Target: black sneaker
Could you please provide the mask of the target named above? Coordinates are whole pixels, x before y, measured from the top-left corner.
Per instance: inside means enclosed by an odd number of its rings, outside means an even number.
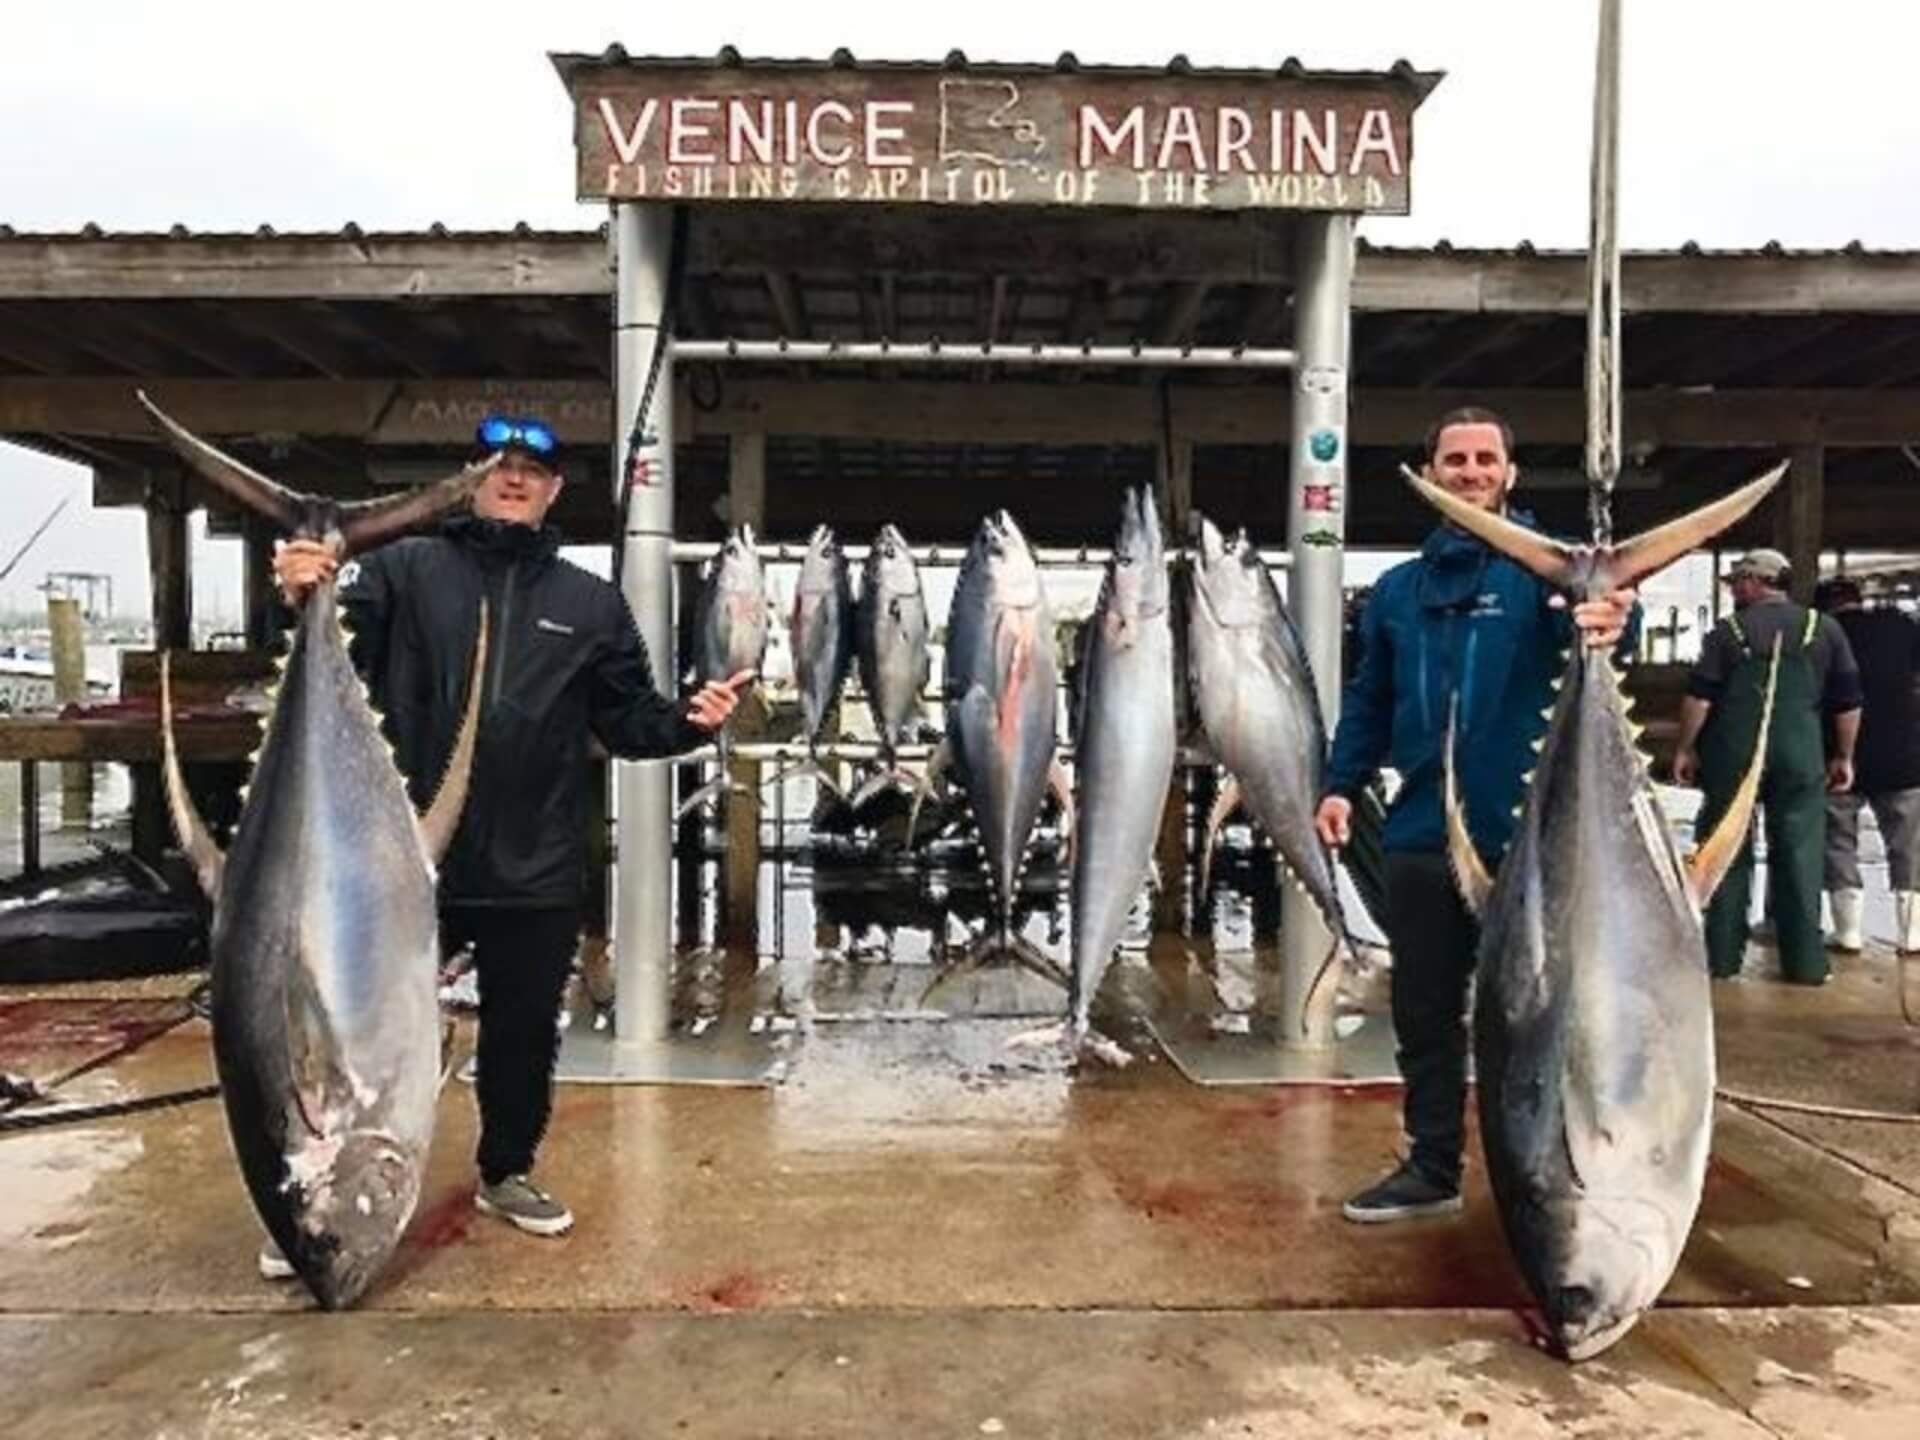
[[[1385,1179],[1353,1196],[1341,1207],[1345,1218],[1356,1223],[1383,1223],[1411,1218],[1456,1213],[1462,1209],[1462,1201],[1458,1184],[1443,1185],[1431,1179],[1407,1160]]]

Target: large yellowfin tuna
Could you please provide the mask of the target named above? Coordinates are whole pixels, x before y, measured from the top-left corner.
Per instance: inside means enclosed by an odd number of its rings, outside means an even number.
[[[1575,642],[1513,840],[1495,882],[1485,872],[1454,789],[1449,736],[1446,808],[1450,850],[1463,896],[1482,921],[1475,1015],[1477,1093],[1488,1170],[1511,1249],[1541,1308],[1549,1341],[1571,1361],[1604,1352],[1655,1302],[1675,1269],[1700,1203],[1709,1149],[1714,1085],[1714,1042],[1702,910],[1743,843],[1758,787],[1774,688],[1771,677],[1753,763],[1720,824],[1690,859],[1677,852],[1609,653]],[[1600,0],[1594,108],[1586,382],[1590,544],[1564,545],[1465,502],[1409,473],[1413,486],[1452,522],[1515,559],[1579,603],[1637,584],[1744,517],[1778,484],[1784,465],[1714,503],[1622,543],[1614,543],[1610,501],[1621,458],[1620,260],[1615,216],[1620,45],[1619,0]]]
[[[332,580],[319,584],[303,608],[230,849],[219,852],[186,791],[172,732],[169,675],[162,663],[166,790],[175,828],[212,905],[212,1038],[230,1133],[250,1195],[267,1230],[323,1307],[353,1304],[381,1272],[414,1211],[431,1140],[440,1069],[436,868],[452,839],[464,801],[473,752],[486,639],[483,612],[463,723],[444,779],[425,817],[416,816],[377,717],[351,664]],[[203,478],[295,536],[319,540],[341,557],[369,548],[466,501],[493,460],[416,494],[349,506],[288,491],[182,430],[141,395],[169,443]]]

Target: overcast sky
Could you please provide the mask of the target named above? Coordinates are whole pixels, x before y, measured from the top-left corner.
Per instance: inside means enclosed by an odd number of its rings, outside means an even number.
[[[1276,65],[1291,54],[1313,68],[1384,68],[1401,58],[1448,75],[1416,116],[1412,216],[1362,225],[1379,244],[1584,245],[1594,6],[1590,0],[1343,0],[1319,5],[968,0],[965,5],[806,6],[790,3],[397,3],[194,0],[190,3],[9,3],[0,48],[0,220],[18,230],[231,228],[425,227],[592,226],[601,214],[572,200],[571,137],[566,98],[545,54],[622,43],[634,54],[709,54],[730,42],[749,55],[822,56],[843,45],[860,58],[935,58],[956,47],[975,60],[1049,60],[1065,49],[1090,62]],[[1629,247],[1762,245],[1920,247],[1920,109],[1911,92],[1920,8],[1879,0],[1626,0],[1621,225]],[[145,610],[143,538],[137,513],[92,512],[77,500],[0,592],[0,606],[33,602],[30,587],[49,569],[110,569],[131,609]],[[85,495],[85,472],[0,446],[0,566],[61,494]],[[201,605],[237,602],[237,557],[222,543],[204,560]]]

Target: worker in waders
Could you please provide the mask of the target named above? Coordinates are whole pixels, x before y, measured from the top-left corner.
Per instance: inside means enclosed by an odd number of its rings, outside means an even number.
[[[1679,784],[1699,784],[1704,796],[1695,832],[1704,838],[1729,807],[1751,761],[1763,714],[1768,673],[1776,641],[1781,649],[1778,680],[1759,793],[1767,827],[1769,875],[1782,977],[1790,983],[1819,985],[1829,977],[1821,920],[1827,792],[1849,789],[1861,706],[1861,680],[1845,634],[1833,619],[1789,600],[1789,562],[1778,551],[1761,549],[1741,557],[1724,578],[1731,588],[1736,611],[1707,635],[1683,702],[1673,776]],[[1750,835],[1706,912],[1709,969],[1716,979],[1740,974],[1747,940],[1753,856]],[[1835,744],[1828,755],[1825,738],[1829,717]]]

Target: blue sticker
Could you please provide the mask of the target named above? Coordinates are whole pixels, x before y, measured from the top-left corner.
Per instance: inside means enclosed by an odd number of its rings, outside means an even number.
[[[1321,429],[1311,433],[1308,441],[1310,454],[1314,460],[1323,463],[1331,462],[1339,454],[1340,440],[1338,433],[1330,429]]]

